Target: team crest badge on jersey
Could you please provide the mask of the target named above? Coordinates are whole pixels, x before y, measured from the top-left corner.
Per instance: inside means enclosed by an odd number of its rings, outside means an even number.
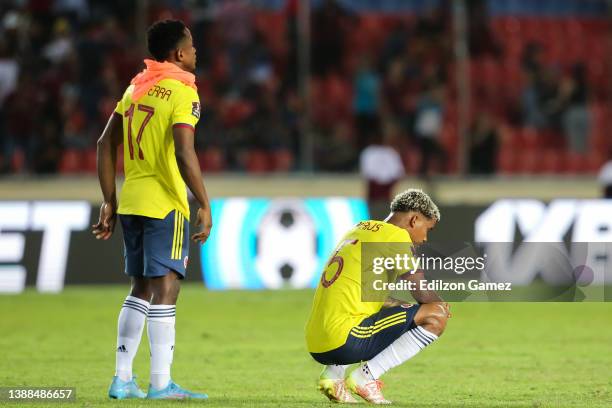
[[[192,115],[198,119],[200,118],[200,103],[198,102],[192,102]]]
[[[188,262],[189,261],[189,257],[187,256],[186,256],[183,261],[184,267],[187,268]]]

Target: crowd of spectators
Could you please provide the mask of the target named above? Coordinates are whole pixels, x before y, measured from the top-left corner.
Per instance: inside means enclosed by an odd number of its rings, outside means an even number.
[[[539,132],[548,130],[560,132],[566,137],[568,146],[571,151],[579,153],[586,153],[590,122],[588,109],[589,93],[585,66],[580,63],[575,64],[566,74],[562,75],[556,67],[546,65],[542,60],[542,46],[537,43],[531,43],[525,48],[522,59],[522,66],[526,76],[527,82],[522,95],[522,104],[524,112],[524,124]]]
[[[398,150],[408,172],[423,174],[456,171],[456,151],[450,152],[444,138],[446,118],[456,102],[456,84],[450,69],[453,59],[453,29],[450,0],[442,0],[435,6],[409,20],[398,19],[378,42],[380,49],[354,47],[361,16],[333,0],[321,0],[310,14],[310,110],[300,92],[298,77],[298,0],[287,0],[278,12],[282,21],[277,30],[265,25],[280,19],[259,20],[260,11],[248,0],[209,1],[205,0],[150,1],[148,10],[137,10],[139,2],[74,0],[12,0],[0,4],[0,172],[53,173],[65,170],[66,151],[83,153],[81,160],[92,160],[91,152],[107,119],[133,75],[142,68],[144,27],[159,18],[181,18],[191,27],[198,54],[197,83],[204,111],[196,132],[196,143],[203,167],[210,170],[287,171],[303,169],[304,131],[313,132],[314,171],[356,171],[360,153],[368,146],[381,144]],[[526,79],[517,107],[520,125],[538,131],[553,131],[565,136],[570,150],[585,153],[591,121],[588,114],[589,88],[584,66],[578,63],[566,74],[542,61],[543,45],[534,42],[526,45],[520,62]],[[471,113],[472,125],[464,137],[472,160],[466,165],[471,173],[495,173],[502,125],[508,118],[485,108]],[[475,59],[486,55],[499,59],[505,52],[490,31],[483,1],[470,1],[469,50]],[[306,113],[311,112],[310,121],[305,122]]]

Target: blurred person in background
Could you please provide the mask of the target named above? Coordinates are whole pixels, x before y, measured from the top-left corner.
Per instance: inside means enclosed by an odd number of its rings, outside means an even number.
[[[380,79],[378,73],[373,67],[369,56],[363,56],[361,60],[359,68],[354,78],[353,87],[354,91],[353,104],[353,110],[355,114],[355,120],[358,131],[358,139],[357,146],[360,150],[365,147],[367,135],[374,129],[378,121],[380,95]]]
[[[315,153],[316,168],[321,171],[336,172],[347,172],[354,171],[357,159],[358,151],[355,145],[355,139],[354,130],[350,124],[344,121],[340,121],[334,124],[330,135],[326,129],[318,134]]]
[[[12,143],[10,142],[6,127],[6,113],[8,106],[5,102],[8,96],[12,94],[15,90],[19,76],[19,66],[14,54],[10,50],[6,40],[3,35],[0,39],[0,174],[9,171],[11,164],[10,162],[12,154]]]
[[[414,110],[413,102],[414,96],[414,91],[409,80],[409,67],[405,58],[398,57],[391,60],[386,70],[384,80],[381,91],[381,113],[384,118],[391,120],[399,124],[408,133],[412,133]]]
[[[543,102],[545,101],[547,93],[544,84],[544,73],[546,69],[542,61],[542,46],[537,43],[533,42],[526,45],[521,58],[521,62],[526,84],[521,95],[521,102],[523,113],[523,122],[525,126],[537,130],[545,129],[548,125],[548,122]]]
[[[274,90],[266,86],[258,86],[253,89],[252,101],[253,100],[254,111],[245,122],[247,143],[253,148],[268,151],[273,151],[282,148],[286,148],[290,144],[288,135],[289,131],[285,125],[282,115],[283,113],[280,107]]]
[[[470,155],[469,172],[472,174],[492,174],[496,172],[496,160],[499,147],[499,136],[497,128],[494,121],[487,112],[481,112],[471,127],[468,137],[470,145]]]
[[[69,22],[63,18],[59,18],[54,22],[52,32],[52,40],[43,48],[42,53],[45,58],[54,64],[59,64],[66,60],[70,53],[72,53],[74,49],[74,45],[70,30]]]
[[[533,42],[526,45],[521,59],[526,85],[523,90],[521,98],[523,113],[523,122],[525,126],[537,131],[552,131],[558,134],[561,130],[561,120],[564,108],[563,103],[560,102],[560,87],[561,79],[559,67],[546,65],[543,61],[543,49],[541,44]]]
[[[379,131],[371,132],[372,137],[371,144],[361,152],[359,160],[359,170],[362,177],[366,183],[366,196],[371,218],[377,220],[382,220],[388,213],[388,205],[394,187],[399,180],[404,177],[405,171],[401,157],[397,151],[392,145],[398,139],[399,129],[397,125],[389,121],[383,125],[383,134]]]
[[[571,73],[563,78],[559,88],[558,95],[554,103],[554,108],[562,113],[561,122],[564,135],[567,141],[567,145],[570,151],[577,153],[586,153],[588,146],[588,139],[590,128],[590,118],[588,106],[589,93],[586,76],[586,67],[582,64],[576,64],[571,69]]]
[[[411,115],[411,109],[407,109],[404,103],[406,97],[410,95],[412,91],[406,70],[406,64],[403,58],[396,58],[391,60],[386,68],[385,77],[381,89],[381,111],[382,115],[400,123],[403,123],[407,116]]]
[[[79,103],[79,99],[78,88],[69,84],[62,86],[61,95],[61,104],[60,108],[63,124],[64,133],[63,140],[64,146],[68,148],[84,149],[90,146],[91,142],[86,136],[86,119]]]
[[[356,25],[352,23],[356,17],[346,9],[336,0],[324,0],[321,6],[311,11],[311,25],[314,29],[311,30],[311,52],[312,72],[314,76],[323,77],[332,73],[341,73],[346,49],[346,40],[348,31]]]
[[[283,88],[285,91],[292,92],[296,90],[299,82],[299,8],[299,0],[287,0],[284,9],[284,13],[286,17],[286,30],[285,34],[288,47],[287,53],[286,68],[285,74],[283,77]]]
[[[45,92],[41,87],[34,84],[32,76],[26,71],[20,73],[17,85],[11,93],[5,98],[3,113],[5,119],[4,152],[5,156],[9,161],[17,155],[21,155],[23,158],[24,171],[34,170],[34,152],[36,144],[36,135],[38,126],[41,122],[42,114],[44,110],[45,100]],[[33,116],[39,119],[36,121],[32,121]]]
[[[502,50],[490,28],[490,19],[487,7],[487,0],[471,0],[466,2],[467,10],[468,32],[467,36],[468,40],[469,53],[471,57],[476,58],[485,56],[500,57],[502,53]]]
[[[248,67],[247,61],[254,38],[255,34],[253,18],[253,11],[250,2],[246,0],[226,0],[218,3],[213,12],[218,22],[223,34],[224,46],[229,65],[230,75],[231,92],[237,93],[241,92],[244,86],[244,82]]]
[[[389,67],[392,62],[404,54],[411,38],[412,34],[408,26],[405,22],[397,22],[392,28],[385,40],[380,58],[380,71],[383,72]]]
[[[427,176],[435,168],[431,164],[435,164],[438,170],[444,170],[444,163],[447,157],[447,153],[442,145],[441,140],[443,126],[444,106],[444,88],[441,83],[435,82],[430,82],[418,99],[415,116],[414,133],[417,143],[420,146],[422,158],[420,169],[420,175]]]
[[[38,127],[36,140],[33,155],[33,170],[38,174],[52,174],[57,172],[61,154],[62,143],[61,142],[62,135],[60,122],[55,118],[51,116],[47,116],[42,125]]]

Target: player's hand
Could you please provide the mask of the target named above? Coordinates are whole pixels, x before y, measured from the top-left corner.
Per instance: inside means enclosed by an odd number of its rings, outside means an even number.
[[[92,233],[95,235],[96,239],[108,240],[111,237],[115,227],[116,219],[116,205],[112,203],[108,202],[104,202],[100,208],[99,222],[92,226]]]
[[[452,317],[452,315],[450,311],[450,304],[445,302],[444,305],[446,310],[447,316],[448,318]]]
[[[200,231],[192,235],[191,239],[194,241],[202,244],[205,243],[209,236],[212,228],[212,217],[209,206],[207,209],[201,208],[198,209],[195,223],[196,227],[201,227]]]

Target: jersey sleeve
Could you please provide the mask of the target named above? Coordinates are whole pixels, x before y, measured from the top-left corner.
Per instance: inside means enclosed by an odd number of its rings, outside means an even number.
[[[122,116],[123,116],[124,112],[123,105],[123,96],[117,103],[115,108],[114,111],[116,113]]]
[[[185,89],[179,96],[178,100],[175,105],[172,115],[172,127],[188,127],[194,129],[200,117],[200,113],[201,109],[199,97],[196,91],[190,87],[185,87]]]
[[[124,92],[121,99],[117,102],[114,112],[122,116],[123,116],[127,109],[126,108],[126,102],[130,97],[133,90],[133,85],[130,85]]]

